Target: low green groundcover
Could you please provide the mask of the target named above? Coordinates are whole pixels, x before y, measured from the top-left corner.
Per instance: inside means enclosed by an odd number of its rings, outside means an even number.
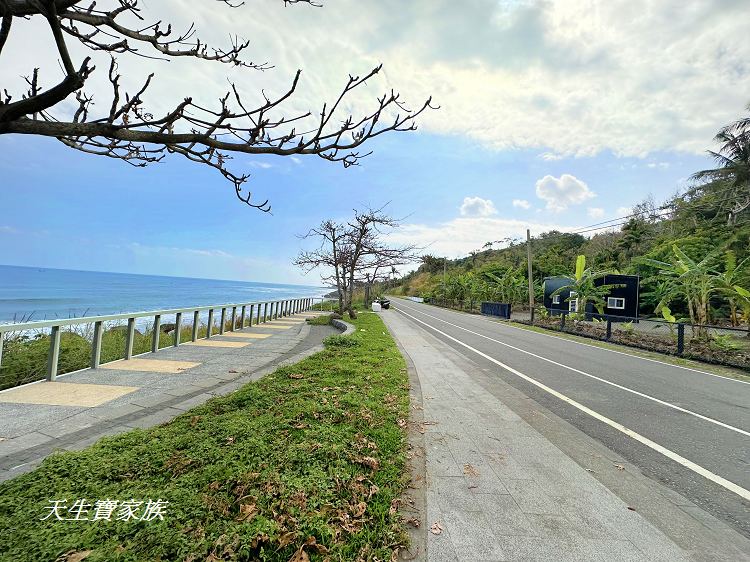
[[[84,451],[53,454],[37,470],[0,485],[0,561],[105,561],[334,560],[387,560],[408,540],[395,506],[407,483],[405,420],[408,415],[408,384],[405,362],[376,314],[363,314],[355,322],[354,346],[344,346],[334,337],[324,351],[249,384],[229,396],[214,399],[164,425],[104,439]],[[95,501],[117,500],[119,504],[109,518],[96,519]],[[128,517],[123,501],[145,501]],[[163,512],[152,503],[151,515],[147,515],[147,501],[165,501]],[[50,508],[56,500],[65,500],[57,514]]]

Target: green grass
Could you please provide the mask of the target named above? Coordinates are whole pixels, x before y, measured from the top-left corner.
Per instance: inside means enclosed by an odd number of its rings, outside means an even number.
[[[362,314],[354,323],[358,330],[348,338],[332,337],[324,351],[277,371],[225,397],[216,398],[162,426],[106,438],[84,451],[53,454],[37,470],[0,485],[0,561],[66,561],[65,553],[91,551],[85,561],[288,560],[302,547],[312,560],[390,560],[393,552],[407,541],[404,525],[391,507],[403,492],[409,479],[405,467],[406,436],[402,421],[408,417],[408,382],[404,361],[377,314]],[[91,502],[97,499],[161,499],[170,501],[164,521],[41,521],[51,500],[85,498]],[[342,346],[343,339],[356,343]]]
[[[330,325],[331,321],[330,315],[323,315],[313,318],[308,318],[307,323],[311,325]]]

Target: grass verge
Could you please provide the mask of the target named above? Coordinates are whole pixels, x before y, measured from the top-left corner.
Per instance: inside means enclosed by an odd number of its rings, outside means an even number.
[[[395,550],[405,545],[407,535],[395,507],[407,483],[405,420],[408,416],[408,379],[403,359],[378,315],[366,313],[353,322],[358,330],[350,336],[329,338],[324,351],[249,384],[229,396],[214,399],[161,426],[104,439],[84,451],[52,454],[37,470],[0,485],[0,561],[116,561],[321,560],[390,560]],[[59,521],[52,517],[44,521],[51,500],[85,501],[133,499],[169,501],[164,520],[137,520]]]
[[[308,318],[307,323],[311,325],[331,325],[331,315],[322,315],[314,318]]]

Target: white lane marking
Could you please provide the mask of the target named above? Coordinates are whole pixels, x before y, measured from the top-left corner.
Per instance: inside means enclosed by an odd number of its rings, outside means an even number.
[[[480,317],[472,316],[472,319],[481,320],[492,324],[527,332],[531,332],[542,336],[570,342],[579,345],[593,348],[633,358],[656,363],[667,366],[681,369],[721,379],[725,381],[750,385],[750,381],[741,380],[677,364],[669,363],[659,360],[612,349],[574,340],[551,334],[529,330],[501,322],[488,319],[484,317]],[[467,314],[450,309],[443,309],[456,314]]]
[[[447,338],[470,350],[497,365],[587,414],[632,438],[687,468],[747,500],[750,500],[750,491],[716,474],[617,422],[587,407],[580,403],[511,367],[452,336],[397,308],[398,312],[429,328]]]
[[[662,400],[655,397],[624,386],[578,369],[555,361],[506,343],[455,324],[407,306],[408,308],[426,316],[499,344],[520,352],[569,370],[625,391],[653,401],[660,404],[676,410],[690,415],[744,435],[750,437],[750,432],[725,423],[715,419]]]

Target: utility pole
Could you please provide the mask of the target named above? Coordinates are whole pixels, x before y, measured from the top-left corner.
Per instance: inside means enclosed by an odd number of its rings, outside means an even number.
[[[527,229],[527,255],[528,277],[529,304],[530,308],[530,314],[531,322],[533,325],[534,319],[534,292],[533,288],[532,267],[532,262],[530,229]]]
[[[447,257],[444,257],[443,278],[443,305],[445,305],[446,295],[446,277],[447,261]]]

